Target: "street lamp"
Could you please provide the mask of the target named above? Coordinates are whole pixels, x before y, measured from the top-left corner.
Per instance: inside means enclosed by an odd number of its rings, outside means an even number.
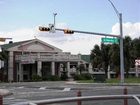
[[[54,19],[54,29],[55,27],[55,18],[57,14],[58,13],[53,13]]]
[[[111,4],[117,15],[119,19],[120,29],[120,68],[121,72],[120,70],[121,76],[121,81],[119,82],[124,83],[124,60],[123,47],[123,33],[122,20],[122,13],[119,13],[115,6],[114,5],[111,1],[112,0],[108,0]]]

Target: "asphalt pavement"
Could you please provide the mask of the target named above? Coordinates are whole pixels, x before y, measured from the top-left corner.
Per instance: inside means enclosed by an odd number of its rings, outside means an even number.
[[[10,93],[14,93],[3,98],[4,105],[8,105],[13,104],[24,102],[42,100],[60,98],[73,97],[77,96],[77,92],[80,90],[82,94],[82,96],[87,96],[106,95],[119,95],[123,94],[124,87],[128,89],[128,94],[140,94],[140,84],[111,84],[113,85],[102,83],[91,83],[93,84],[87,83],[77,83],[73,81],[67,81],[69,82],[63,81],[60,81],[56,82],[29,82],[11,83],[0,83],[0,89],[4,89],[9,91]],[[124,100],[104,100],[102,101],[92,101],[82,102],[83,104],[81,105],[106,105],[110,104],[115,105],[122,105],[123,101]],[[129,100],[129,105],[138,105],[136,101],[134,100]],[[54,104],[57,105],[76,105],[76,101],[75,103],[70,103],[58,104]]]

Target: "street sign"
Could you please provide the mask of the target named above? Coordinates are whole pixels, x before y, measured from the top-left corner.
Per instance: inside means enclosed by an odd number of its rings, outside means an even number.
[[[107,37],[101,39],[102,41],[102,43],[109,43],[118,44],[119,43],[119,39],[117,38],[105,38]]]

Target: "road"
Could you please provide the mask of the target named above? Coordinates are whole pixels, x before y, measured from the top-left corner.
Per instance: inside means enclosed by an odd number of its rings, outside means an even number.
[[[74,97],[76,96],[78,91],[80,90],[82,92],[82,96],[86,96],[101,95],[119,95],[123,94],[123,91],[124,87],[127,87],[128,91],[128,94],[140,94],[140,85],[128,86],[122,86],[117,85],[111,86],[103,84],[73,84],[66,82],[62,82],[58,81],[60,82],[30,82],[12,83],[0,83],[0,89],[7,89],[14,94],[6,97],[4,97],[4,105],[14,104],[16,103],[30,101],[48,99],[59,98],[70,97]],[[101,101],[90,101],[82,102],[83,105],[91,105],[92,102],[92,105],[109,105],[110,103],[113,105],[122,105],[123,101],[124,100],[105,100]],[[134,100],[129,100],[129,105],[138,105],[136,101]],[[53,104],[56,105],[76,105],[76,103],[64,103],[62,104]]]

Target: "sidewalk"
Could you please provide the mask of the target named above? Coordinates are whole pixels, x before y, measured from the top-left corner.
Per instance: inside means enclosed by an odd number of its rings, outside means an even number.
[[[104,85],[111,86],[140,86],[140,83],[122,83],[124,84],[120,83],[80,83],[76,81],[67,81],[66,84],[84,84],[82,85],[87,84],[92,84],[99,85],[103,85],[106,86]]]

